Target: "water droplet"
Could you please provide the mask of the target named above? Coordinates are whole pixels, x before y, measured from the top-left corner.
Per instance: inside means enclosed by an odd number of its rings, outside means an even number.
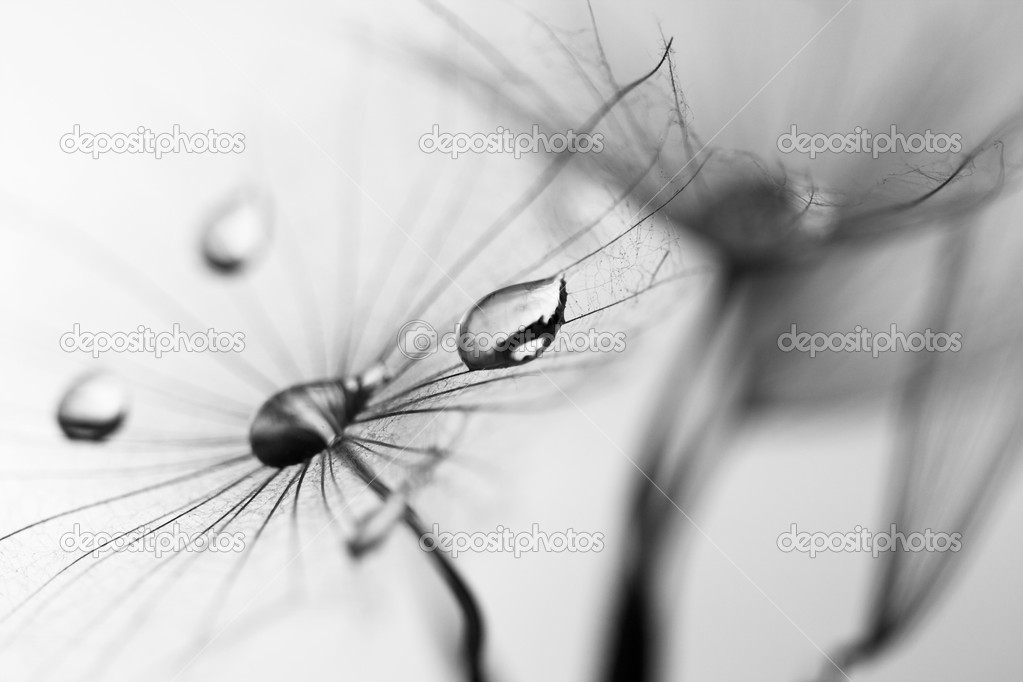
[[[344,380],[344,387],[349,391],[350,397],[355,398],[357,402],[356,411],[360,409],[370,397],[389,383],[394,378],[391,372],[382,361],[373,364],[356,376]]]
[[[345,426],[352,416],[352,403],[341,381],[327,380],[293,386],[273,395],[260,407],[250,427],[250,443],[254,455],[265,465],[281,468],[301,463],[322,451],[343,433]]]
[[[292,386],[271,396],[258,410],[250,426],[249,439],[254,455],[266,465],[281,468],[301,463],[322,451],[343,435],[344,429],[351,419],[363,409],[370,398],[391,380],[391,373],[384,365],[377,363],[355,377],[323,380]]]
[[[407,490],[396,490],[389,493],[379,506],[358,522],[354,536],[348,540],[348,548],[352,555],[357,557],[378,546],[387,536],[393,527],[403,518],[408,502]]]
[[[521,364],[538,358],[550,346],[564,321],[564,311],[567,299],[566,283],[564,277],[556,276],[551,278],[513,285],[496,291],[484,297],[465,313],[458,327],[459,343],[459,356],[469,370],[495,369]]]
[[[202,236],[201,249],[206,262],[213,270],[225,274],[237,272],[251,263],[264,249],[269,242],[271,229],[271,208],[267,198],[253,191],[246,191],[214,212],[208,221]]]
[[[115,377],[106,373],[98,373],[83,376],[69,388],[58,406],[57,419],[59,426],[69,439],[99,441],[113,434],[123,423],[128,413],[129,401],[127,391]]]

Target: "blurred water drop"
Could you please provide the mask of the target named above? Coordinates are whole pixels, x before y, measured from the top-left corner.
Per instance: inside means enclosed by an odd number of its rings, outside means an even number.
[[[357,401],[356,411],[360,410],[368,399],[385,386],[393,379],[392,373],[383,362],[377,362],[367,368],[356,376],[345,379],[344,386],[352,398]]]
[[[495,369],[521,364],[538,358],[550,346],[564,321],[564,312],[567,299],[566,280],[560,275],[547,279],[517,284],[495,291],[481,299],[465,313],[458,327],[459,356],[469,370]]]
[[[348,548],[352,555],[357,557],[376,547],[388,536],[391,529],[403,518],[408,502],[407,492],[403,490],[390,492],[380,505],[358,522],[354,536],[348,540]]]
[[[267,197],[251,191],[246,191],[214,212],[206,224],[202,237],[201,246],[203,257],[211,269],[223,274],[235,273],[249,265],[265,248],[269,242],[271,230],[271,209]]]
[[[106,438],[115,432],[123,423],[128,413],[129,403],[127,391],[115,377],[106,373],[89,374],[75,382],[66,392],[58,407],[57,420],[61,429],[69,439],[98,441]]]

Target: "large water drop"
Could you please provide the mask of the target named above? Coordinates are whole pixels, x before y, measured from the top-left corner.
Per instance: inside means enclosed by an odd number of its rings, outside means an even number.
[[[69,439],[99,441],[111,435],[123,424],[129,410],[129,398],[126,390],[116,378],[106,373],[97,373],[83,376],[67,390],[58,407],[57,420],[61,429]]]
[[[459,324],[459,356],[469,370],[495,369],[517,365],[536,359],[550,346],[564,321],[564,312],[567,299],[566,281],[562,276],[513,285],[493,292],[482,298],[466,312]]]
[[[339,381],[327,380],[294,386],[274,394],[260,407],[250,427],[250,443],[254,455],[265,465],[281,468],[301,463],[322,451],[341,435],[351,416],[351,406],[348,393]]]
[[[391,374],[381,363],[372,366],[357,376],[343,379],[328,379],[293,386],[272,395],[258,410],[250,426],[249,439],[253,454],[265,465],[281,468],[302,463],[329,447],[341,438],[348,423],[363,410],[370,398],[391,380]]]
[[[225,274],[237,272],[251,263],[265,248],[269,242],[271,230],[271,210],[268,198],[248,190],[222,206],[211,215],[202,234],[201,246],[204,259],[213,270]]]

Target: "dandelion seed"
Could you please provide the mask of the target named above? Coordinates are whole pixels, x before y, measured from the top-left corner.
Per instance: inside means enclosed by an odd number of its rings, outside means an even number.
[[[390,280],[391,270],[339,268],[333,259],[317,262],[303,247],[326,253],[330,234],[284,229],[289,183],[273,193],[282,208],[281,235],[297,237],[291,259],[272,262],[310,278],[294,286],[297,306],[269,267],[246,279],[240,322],[254,343],[244,356],[193,356],[179,367],[199,367],[194,378],[166,372],[153,392],[164,400],[179,397],[184,417],[218,416],[237,432],[185,433],[190,423],[167,425],[168,413],[144,400],[134,405],[133,421],[160,420],[158,436],[118,442],[145,455],[150,447],[211,448],[208,458],[192,457],[174,464],[193,467],[186,474],[79,504],[8,531],[0,540],[29,545],[65,529],[56,521],[66,519],[112,532],[119,542],[152,525],[143,538],[179,523],[203,534],[238,527],[255,528],[243,557],[192,554],[186,546],[153,568],[114,552],[94,562],[85,553],[71,561],[56,555],[13,591],[16,611],[5,629],[17,635],[42,631],[64,594],[81,593],[113,572],[142,571],[143,575],[86,622],[80,631],[120,655],[142,647],[127,639],[148,637],[159,654],[177,647],[174,641],[159,641],[160,629],[128,616],[129,606],[148,616],[162,596],[186,594],[209,604],[202,632],[212,632],[218,615],[232,605],[227,594],[278,554],[272,521],[292,511],[294,551],[278,558],[291,564],[315,536],[297,537],[318,519],[310,516],[310,488],[318,479],[324,525],[342,534],[339,544],[357,558],[378,546],[401,525],[420,537],[425,531],[411,501],[438,465],[456,456],[451,444],[465,435],[470,414],[498,407],[505,418],[514,410],[482,396],[509,394],[532,373],[520,372],[482,379],[466,377],[476,369],[511,368],[541,357],[564,324],[607,312],[668,280],[664,251],[648,245],[655,235],[637,224],[606,242],[602,227],[622,225],[613,211],[625,205],[632,190],[613,193],[611,205],[598,216],[578,214],[557,220],[572,233],[551,252],[542,239],[515,238],[521,253],[509,254],[496,244],[501,235],[512,236],[528,209],[544,210],[541,196],[564,198],[568,194],[550,189],[590,185],[586,158],[562,153],[521,193],[502,181],[501,191],[514,196],[508,207],[493,217],[493,201],[449,201],[456,209],[421,210],[428,201],[409,201],[410,213],[425,216],[424,235],[398,213],[394,223],[410,256],[393,268],[407,281]],[[436,357],[389,367],[390,344],[358,351],[368,336],[359,311],[379,312],[378,300],[403,305],[419,297],[415,311],[456,322],[467,301],[452,286],[491,293],[463,318],[464,329],[511,339],[506,350],[483,354],[468,370]],[[128,258],[87,235],[73,239],[76,229],[46,233],[79,261],[96,260],[119,296],[135,297],[148,311],[154,301],[163,305],[154,313],[201,329],[216,311],[214,299],[163,272],[148,272],[135,251]],[[264,255],[273,258],[269,242],[278,229],[265,193],[246,190],[217,209],[203,225],[199,251],[209,271],[225,275],[246,271]],[[350,303],[333,339],[322,339],[323,366],[347,368],[306,376],[290,355],[298,346],[285,306],[303,310],[309,339],[325,336],[316,316],[317,266],[355,275],[338,289],[332,312]],[[428,555],[462,610],[465,669],[471,680],[483,679],[483,619],[470,588],[442,551]],[[653,71],[606,97],[598,95],[599,107],[581,119],[589,131],[657,73],[664,57]],[[211,392],[203,382],[218,382],[215,372],[201,372],[203,360],[243,381],[252,392],[232,392],[232,383]],[[369,259],[374,243],[357,238],[344,246],[355,264]],[[634,185],[652,168],[653,161],[624,164]],[[378,316],[389,339],[402,320],[396,310]],[[140,597],[136,586],[152,580],[159,568],[168,582]],[[371,180],[356,176],[369,198],[391,208]],[[376,256],[396,261],[393,238],[376,243]],[[226,568],[224,581],[198,581],[208,565]],[[437,283],[416,295],[432,265],[438,268]],[[94,655],[102,646],[86,655],[101,667],[112,666],[113,656]],[[248,422],[248,443],[228,454],[212,451],[215,446],[244,443]],[[579,364],[555,363],[553,370],[581,374]],[[344,230],[363,230],[369,220],[345,220]],[[265,358],[256,342],[269,341],[276,352]],[[278,363],[282,377],[264,372],[268,359]],[[645,266],[651,252],[659,258],[651,276]],[[466,228],[489,225],[469,242]],[[488,250],[517,275],[487,260]],[[381,298],[356,301],[363,290]],[[361,461],[350,453],[355,446],[366,452]],[[68,647],[87,648],[76,636]],[[461,219],[462,210],[485,212]],[[237,405],[225,414],[225,401]],[[452,399],[481,396],[473,402]],[[337,166],[351,167],[339,156]],[[175,557],[175,571],[165,569]]]

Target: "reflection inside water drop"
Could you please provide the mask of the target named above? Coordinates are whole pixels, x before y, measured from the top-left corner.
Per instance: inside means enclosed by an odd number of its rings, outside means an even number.
[[[250,264],[264,249],[269,242],[271,229],[271,209],[267,198],[255,192],[242,192],[238,197],[222,206],[210,216],[203,233],[201,243],[202,254],[208,266],[215,271],[225,274],[237,272]]]
[[[550,346],[564,321],[564,312],[567,299],[567,289],[564,277],[559,275],[551,278],[513,285],[491,293],[481,299],[465,313],[458,327],[459,356],[469,370],[495,369],[521,364],[538,358]]]
[[[58,407],[57,420],[61,429],[69,439],[99,441],[113,434],[123,423],[128,413],[129,403],[127,391],[117,379],[108,373],[99,373],[85,376],[77,381],[67,390]]]

